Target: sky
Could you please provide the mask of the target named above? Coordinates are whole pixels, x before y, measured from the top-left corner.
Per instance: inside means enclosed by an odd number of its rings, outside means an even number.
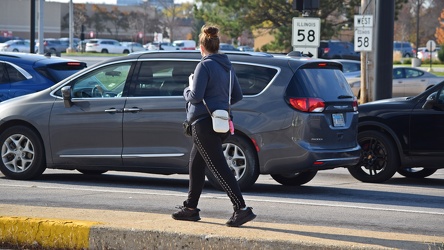
[[[73,0],[73,3],[83,3],[100,4],[116,4],[117,0]],[[70,1],[68,0],[46,0],[46,2],[62,2],[67,3]],[[174,0],[175,4],[176,3],[193,2],[193,0]]]

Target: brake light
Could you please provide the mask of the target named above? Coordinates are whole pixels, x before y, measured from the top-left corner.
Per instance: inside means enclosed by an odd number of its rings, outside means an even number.
[[[81,65],[80,62],[68,62],[67,65],[70,66],[80,66]]]
[[[323,67],[327,66],[327,63],[320,63],[319,62],[318,67]]]
[[[358,111],[358,101],[355,99],[353,102],[352,107],[353,105],[353,111]]]
[[[325,108],[325,103],[322,99],[318,98],[290,98],[289,101],[291,106],[296,109],[305,112],[323,112]]]
[[[328,53],[330,49],[331,48],[324,48],[324,53]]]

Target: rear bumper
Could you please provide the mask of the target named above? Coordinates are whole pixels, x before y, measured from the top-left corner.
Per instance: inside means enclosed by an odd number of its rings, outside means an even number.
[[[303,154],[298,156],[274,159],[269,161],[261,167],[261,174],[273,174],[294,173],[311,170],[321,170],[352,166],[356,165],[359,161],[361,152],[361,148],[358,144],[356,147],[345,149],[330,151],[332,150],[319,150],[307,151]]]

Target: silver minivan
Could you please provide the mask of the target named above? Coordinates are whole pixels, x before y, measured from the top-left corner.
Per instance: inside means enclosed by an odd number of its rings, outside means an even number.
[[[186,118],[183,90],[188,84],[188,78],[201,58],[200,51],[147,51],[104,61],[92,67],[86,69],[43,91],[0,103],[0,139],[2,159],[0,163],[0,169],[6,177],[16,179],[30,179],[39,177],[46,168],[77,170],[85,174],[100,174],[109,170],[141,172],[163,174],[187,174],[189,154],[192,143],[191,139],[183,134],[182,123]],[[223,146],[227,161],[243,190],[255,183],[260,174],[269,174],[278,182],[284,185],[302,185],[313,179],[318,170],[352,166],[359,162],[360,148],[357,142],[357,102],[342,72],[342,64],[332,61],[299,59],[256,52],[226,52],[233,64],[244,95],[243,100],[232,106],[236,132],[226,140]],[[216,179],[209,172],[206,177],[213,186],[218,187]]]

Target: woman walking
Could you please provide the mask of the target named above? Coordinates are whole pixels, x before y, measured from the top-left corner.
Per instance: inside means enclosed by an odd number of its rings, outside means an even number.
[[[200,221],[199,210],[197,205],[205,183],[205,167],[207,167],[218,180],[220,185],[227,194],[233,205],[234,212],[231,218],[226,222],[226,226],[237,227],[257,217],[252,211],[252,207],[247,207],[235,177],[229,168],[223,153],[222,144],[230,133],[218,133],[213,130],[211,114],[214,110],[222,109],[229,112],[229,96],[231,96],[231,105],[242,99],[242,92],[237,78],[227,55],[219,53],[219,43],[218,28],[213,26],[203,26],[199,37],[202,59],[191,76],[190,85],[184,91],[184,97],[187,102],[187,121],[191,124],[193,144],[190,154],[189,171],[189,188],[188,197],[178,211],[171,216],[177,220]]]

